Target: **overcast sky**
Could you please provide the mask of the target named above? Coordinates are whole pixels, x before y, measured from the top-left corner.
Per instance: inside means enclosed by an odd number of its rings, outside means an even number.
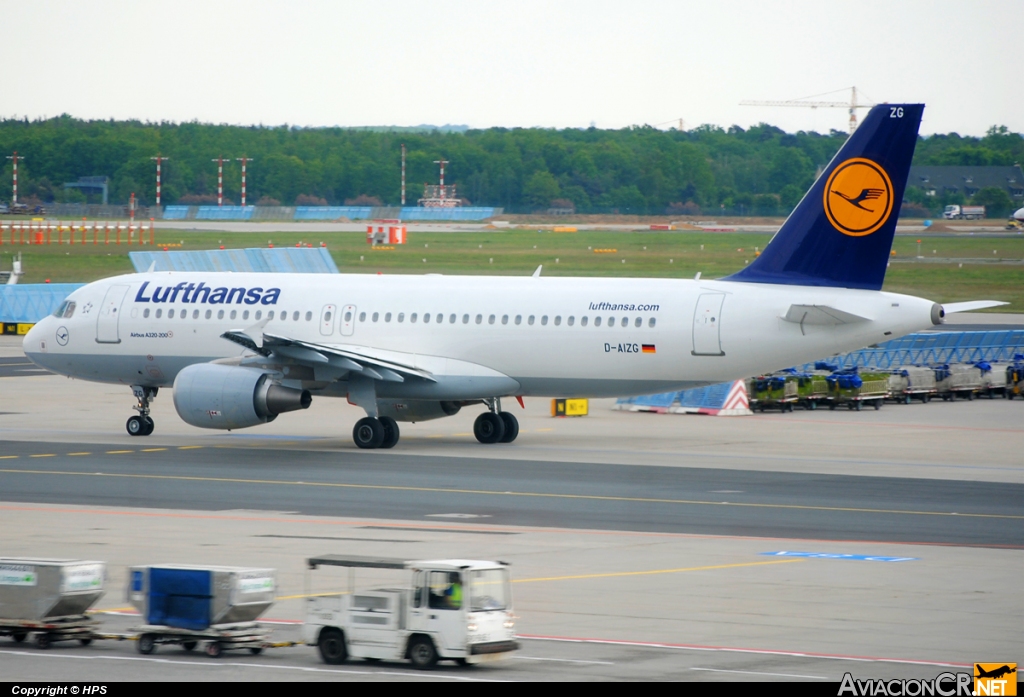
[[[467,124],[473,127],[622,127],[640,123],[667,127],[683,118],[687,129],[703,123],[746,126],[767,121],[788,131],[846,129],[846,110],[739,106],[740,100],[785,100],[832,92],[823,99],[847,101],[853,84],[867,101],[927,103],[922,132],[981,135],[995,123],[1024,132],[1024,104],[1020,103],[1022,1],[1014,0],[701,1],[657,0],[514,1],[382,0],[199,2],[0,0],[2,80],[0,116],[38,118],[67,113],[76,117],[309,126]]]

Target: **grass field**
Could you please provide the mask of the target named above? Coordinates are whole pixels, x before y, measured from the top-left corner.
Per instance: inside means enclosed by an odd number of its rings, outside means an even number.
[[[157,243],[179,245],[171,249],[198,250],[225,247],[293,246],[297,243],[326,244],[340,270],[351,273],[423,273],[527,275],[543,264],[543,275],[692,278],[698,271],[706,278],[722,277],[745,266],[770,239],[770,234],[690,232],[618,232],[588,231],[561,233],[512,230],[474,233],[411,233],[409,244],[385,251],[370,250],[363,233],[236,233],[157,231]],[[915,259],[919,251],[915,237],[896,236],[894,253],[884,289],[948,302],[972,299],[995,299],[1012,303],[1003,311],[1024,312],[1024,237],[985,238],[954,236],[922,238],[921,255],[935,259],[926,263]],[[132,271],[127,245],[92,245],[91,238],[87,244],[26,246],[0,245],[0,269],[10,269],[12,253],[22,252],[25,272],[22,282],[85,282]],[[597,254],[596,249],[617,251]],[[132,250],[153,248],[132,246]]]

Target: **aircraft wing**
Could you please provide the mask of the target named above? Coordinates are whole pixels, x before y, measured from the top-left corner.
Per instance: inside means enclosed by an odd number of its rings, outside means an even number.
[[[868,321],[868,318],[825,305],[792,304],[783,318],[786,321],[803,325],[837,325]]]
[[[399,362],[375,357],[354,347],[339,347],[297,340],[273,334],[263,333],[259,342],[247,330],[231,330],[220,336],[269,359],[280,358],[314,367],[327,366],[361,374],[376,380],[388,382],[404,382],[408,377],[437,382],[429,371]]]

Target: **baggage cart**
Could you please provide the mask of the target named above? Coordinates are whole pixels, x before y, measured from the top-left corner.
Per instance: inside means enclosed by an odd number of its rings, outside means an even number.
[[[203,630],[191,630],[163,625],[142,625],[128,630],[136,634],[138,652],[145,655],[153,654],[159,645],[177,645],[190,653],[202,642],[206,642],[203,651],[212,658],[219,658],[226,650],[247,650],[255,656],[267,648],[294,646],[297,642],[272,642],[270,638],[273,630],[255,622],[237,623],[211,626]]]
[[[975,392],[981,388],[982,382],[980,369],[973,365],[966,364],[942,365],[936,369],[937,385],[937,390],[943,401],[951,401],[959,398],[973,400]]]
[[[835,410],[839,405],[846,404],[849,409],[860,411],[865,404],[873,406],[876,410],[880,409],[884,402],[889,396],[889,386],[888,375],[884,373],[860,373],[855,369],[834,373],[827,377],[829,388],[829,410]]]
[[[892,370],[888,377],[888,385],[891,399],[908,404],[914,399],[918,399],[923,403],[929,402],[932,396],[936,394],[936,385],[935,372],[931,368],[916,366],[904,366]]]
[[[76,640],[85,645],[92,640],[96,622],[86,612],[105,593],[106,567],[104,562],[62,559],[22,558],[0,557],[0,636],[9,636],[16,642],[23,642],[32,634],[39,648],[47,648],[55,642]]]
[[[991,364],[985,360],[974,364],[980,371],[981,385],[979,389],[979,396],[986,396],[990,399],[994,399],[996,394],[1002,397],[1007,397],[1007,389],[1008,385],[1007,380],[1009,372],[1004,365],[998,364]]]
[[[768,375],[756,377],[746,381],[746,385],[750,401],[750,410],[763,412],[767,409],[779,408],[782,413],[793,411],[794,405],[798,403],[799,399],[797,379],[789,375]]]

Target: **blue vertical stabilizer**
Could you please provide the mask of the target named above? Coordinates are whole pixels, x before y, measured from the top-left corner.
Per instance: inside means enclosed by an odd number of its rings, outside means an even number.
[[[810,189],[760,256],[744,269],[724,280],[746,282],[881,290],[924,106],[920,104],[886,104],[873,107],[862,124],[850,137]]]

